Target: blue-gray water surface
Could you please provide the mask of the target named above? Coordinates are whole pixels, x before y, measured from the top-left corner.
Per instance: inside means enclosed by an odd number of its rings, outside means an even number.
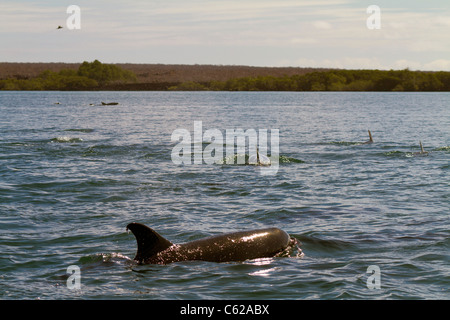
[[[0,92],[0,299],[375,299],[450,299],[449,238],[450,93],[188,92]],[[175,244],[232,231],[276,226],[298,239],[301,250],[287,256],[226,263],[191,261],[162,265],[136,265],[132,260],[136,252],[136,238],[126,232],[126,225],[134,221],[147,224]],[[202,130],[217,129],[225,134],[227,129],[279,130],[280,165],[275,175],[263,175],[259,166],[223,164],[175,164],[170,156],[176,143],[170,139],[175,129],[185,129],[194,135],[194,121],[202,121]],[[80,267],[79,288],[69,286],[67,268],[73,265]],[[368,139],[367,129],[372,131],[374,144],[360,144]],[[428,155],[418,155],[421,140]],[[103,107],[100,101],[120,103]]]

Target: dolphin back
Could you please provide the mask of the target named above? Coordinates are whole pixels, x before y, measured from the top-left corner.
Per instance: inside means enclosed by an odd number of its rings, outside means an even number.
[[[281,252],[289,246],[290,240],[290,236],[283,230],[276,228],[261,229],[246,231],[235,232],[206,238],[180,245],[180,251],[184,251],[197,260],[213,261],[217,262],[236,261],[241,261],[260,258],[271,257]]]

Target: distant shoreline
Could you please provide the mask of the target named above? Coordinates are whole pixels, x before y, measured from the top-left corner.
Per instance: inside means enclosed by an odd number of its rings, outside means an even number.
[[[216,81],[226,81],[232,79],[245,77],[268,76],[276,76],[274,77],[299,75],[319,71],[332,70],[328,68],[277,67],[240,66],[238,65],[193,65],[171,64],[144,64],[122,63],[114,63],[114,65],[137,74],[137,83],[167,83],[172,85],[175,83],[181,83],[189,81],[201,82]],[[0,62],[0,80],[9,78],[22,79],[29,79],[37,76],[42,72],[46,70],[57,72],[67,69],[72,70],[77,70],[82,63],[59,63],[55,62],[47,63],[41,62],[37,63],[15,62]]]
[[[432,91],[445,92],[450,91],[450,72],[438,71],[382,70],[358,70],[292,67],[266,67],[222,65],[184,65],[162,64],[134,64],[128,63],[106,64],[96,60],[91,63],[38,63],[0,62],[0,90],[85,91],[244,91],[377,91],[428,92]],[[99,78],[106,69],[123,74],[119,78],[103,80]],[[85,65],[85,71],[80,73],[80,66]]]

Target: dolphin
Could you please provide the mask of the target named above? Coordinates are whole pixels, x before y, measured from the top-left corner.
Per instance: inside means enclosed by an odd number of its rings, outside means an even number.
[[[270,166],[271,164],[270,158],[265,155],[259,153],[258,147],[256,145],[256,155],[251,155],[248,160],[248,164],[260,166]]]
[[[368,129],[369,139],[369,140],[363,143],[360,144],[369,144],[373,143],[373,139],[371,133],[370,129],[369,131]]]
[[[419,143],[421,150],[420,152],[414,152],[413,155],[416,156],[427,156],[428,154],[428,152],[424,150],[423,146],[421,141],[419,141]]]
[[[141,264],[168,264],[174,262],[196,260],[215,262],[221,262],[244,261],[250,259],[264,258],[278,256],[292,248],[297,244],[297,240],[291,237],[283,230],[276,228],[269,228],[229,233],[205,238],[182,244],[174,244],[160,235],[152,229],[142,224],[133,222],[127,225],[126,229],[131,231],[135,236],[137,243],[137,252],[134,260]]]

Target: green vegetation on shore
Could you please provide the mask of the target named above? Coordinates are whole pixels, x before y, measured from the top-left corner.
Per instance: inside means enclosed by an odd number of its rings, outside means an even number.
[[[136,77],[134,73],[111,64],[102,64],[100,61],[96,60],[92,62],[84,62],[79,66],[78,70],[63,69],[58,72],[54,72],[49,70],[44,71],[34,78],[28,79],[17,79],[13,78],[0,80],[0,90],[90,90],[113,83],[123,83],[136,81]]]
[[[188,91],[199,90],[242,91],[450,91],[450,72],[433,72],[413,71],[407,70],[392,70],[388,71],[374,70],[336,70],[306,73],[308,74],[281,77],[265,76],[237,78],[226,81],[215,81],[198,83],[190,81],[169,88],[169,90],[184,90]]]
[[[91,62],[84,62],[78,66],[73,64],[70,70],[66,67],[27,75],[16,66],[18,74],[0,80],[0,90],[116,90],[120,91],[135,90],[161,90],[194,91],[206,90],[215,91],[450,91],[450,72],[433,72],[402,70],[349,70],[311,69],[273,70],[269,69],[247,70],[249,67],[234,67],[233,72],[239,71],[244,75],[250,75],[241,77],[237,74],[219,77],[219,75],[226,75],[229,70],[222,66],[211,66],[205,73],[205,66],[189,66],[189,74],[195,73],[197,77],[188,77],[186,73],[179,72],[186,66],[170,66],[170,69],[151,73],[148,77],[142,79],[142,75],[148,75],[148,71],[139,73],[139,79],[135,72],[129,71],[130,65],[102,64],[99,60]],[[283,75],[285,71],[291,73]],[[169,78],[174,73],[175,77]],[[203,80],[191,80],[194,78]],[[256,71],[260,74],[251,73]]]

